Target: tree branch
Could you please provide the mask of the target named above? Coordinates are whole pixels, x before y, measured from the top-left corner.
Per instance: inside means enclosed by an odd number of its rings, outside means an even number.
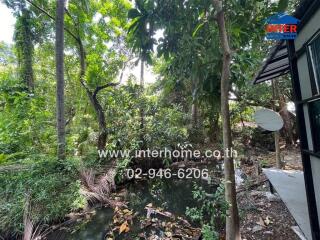
[[[54,21],[55,21],[55,17],[54,17],[47,11],[41,7],[37,5],[31,1],[30,0],[26,0],[26,2],[27,2],[37,9],[43,13],[47,16]],[[79,41],[79,38],[67,28],[65,27],[64,26],[64,30],[72,37],[77,41]]]
[[[69,16],[69,17],[72,21],[75,26],[77,26],[78,25],[72,16],[70,12],[66,7],[65,10],[65,14],[66,12],[67,16]]]
[[[100,86],[98,86],[95,90],[93,94],[95,97],[98,93],[98,92],[108,87],[114,87],[119,85],[120,84],[121,84],[123,77],[124,71],[127,65],[132,59],[131,59],[127,60],[127,61],[123,63],[123,65],[120,76],[119,77],[119,81],[114,83],[108,83],[104,85]]]
[[[95,96],[99,93],[98,92],[104,89],[109,87],[113,87],[119,85],[120,83],[121,82],[118,82],[114,83],[108,83],[104,85],[98,86],[96,88],[94,92],[93,93],[93,97],[97,97]]]

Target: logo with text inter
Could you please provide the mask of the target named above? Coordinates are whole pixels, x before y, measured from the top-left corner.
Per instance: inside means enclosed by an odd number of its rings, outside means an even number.
[[[284,13],[279,13],[270,17],[266,20],[266,39],[271,40],[291,40],[296,38],[297,34],[298,24],[301,21],[291,16]]]

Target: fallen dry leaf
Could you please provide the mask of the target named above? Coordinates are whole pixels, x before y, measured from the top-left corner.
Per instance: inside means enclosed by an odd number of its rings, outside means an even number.
[[[123,232],[127,232],[126,229],[128,228],[128,224],[126,220],[124,223],[123,222],[119,229],[119,233],[121,234]]]
[[[123,213],[127,214],[125,213],[130,213],[132,212],[128,209],[124,209],[123,212]]]

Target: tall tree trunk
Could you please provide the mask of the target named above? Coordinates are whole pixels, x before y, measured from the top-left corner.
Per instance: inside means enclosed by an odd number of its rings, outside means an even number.
[[[140,86],[143,90],[144,88],[144,62],[141,58],[140,74]]]
[[[97,98],[97,97],[96,93],[92,94],[91,93],[90,99],[95,111],[97,115],[99,126],[99,131],[98,142],[97,144],[98,150],[104,150],[106,145],[107,140],[106,121],[105,114],[102,107]]]
[[[197,128],[198,124],[198,110],[197,105],[195,101],[195,99],[193,99],[192,107],[191,112],[192,128],[195,128],[193,129]]]
[[[216,113],[211,115],[213,116],[210,117],[209,134],[209,138],[211,143],[216,143],[218,141],[220,133],[218,132],[222,129],[219,129],[219,116],[220,116],[219,112]]]
[[[279,169],[283,168],[282,167],[281,155],[280,148],[280,133],[279,131],[275,131],[274,133],[275,145],[276,161],[276,167]]]
[[[197,91],[196,93],[197,82],[195,78],[193,78],[192,81],[192,98],[191,115],[191,120],[192,128],[195,129],[198,127],[198,110],[196,100]]]
[[[222,0],[213,0],[213,4],[217,14],[216,19],[218,26],[220,41],[222,46],[223,52],[223,62],[221,78],[221,112],[223,132],[223,140],[224,150],[231,150],[232,146],[231,126],[230,121],[229,98],[228,100],[230,85],[230,74],[231,54],[231,50],[229,46],[229,41],[227,32],[225,24],[225,19]],[[231,156],[224,155],[224,162],[225,166],[224,170],[225,174],[225,198],[229,205],[229,208],[227,212],[226,223],[226,240],[237,240],[241,239],[240,229],[239,224],[239,217],[236,196],[235,177],[235,173],[233,159]]]
[[[141,101],[142,106],[141,104],[140,109],[140,140],[142,144],[141,148],[144,149],[146,148],[145,137],[145,114],[143,104]],[[144,61],[141,58],[140,80],[140,87],[141,93],[140,91],[141,96],[143,96],[144,88]]]
[[[65,83],[64,80],[64,14],[65,0],[57,0],[56,5],[56,41],[55,45],[56,51],[56,79],[57,83],[56,92],[56,114],[57,122],[58,158],[61,159],[65,159],[65,127],[64,104],[64,87]]]
[[[276,162],[276,167],[280,169],[282,168],[281,154],[280,149],[280,133],[279,131],[275,131],[274,134],[275,144]],[[273,110],[277,112],[277,106],[276,102],[280,101],[279,100],[279,88],[278,83],[276,80],[272,80],[272,84],[273,106]]]
[[[16,45],[18,63],[19,67],[19,74],[24,84],[30,92],[34,90],[34,84],[33,61],[33,55],[34,49],[32,40],[31,23],[31,17],[30,12],[23,4],[21,11],[21,16],[18,17],[15,26],[15,33],[14,37]]]

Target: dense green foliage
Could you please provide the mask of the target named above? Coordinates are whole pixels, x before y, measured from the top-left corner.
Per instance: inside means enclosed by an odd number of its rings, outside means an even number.
[[[5,0],[16,18],[14,45],[0,43],[0,232],[9,231],[21,233],[23,229],[23,215],[26,202],[30,198],[33,222],[48,223],[61,219],[69,212],[85,207],[86,201],[80,193],[80,171],[87,168],[97,168],[110,164],[111,159],[99,159],[97,151],[97,143],[100,136],[106,139],[106,149],[138,149],[141,144],[141,136],[149,149],[178,148],[180,144],[191,143],[195,146],[221,146],[220,94],[221,52],[217,28],[213,23],[215,12],[210,1],[202,0],[137,0],[135,4],[126,0],[93,0],[87,1],[69,0],[65,17],[65,81],[65,104],[67,160],[61,163],[56,157],[56,107],[55,90],[54,28],[55,0],[35,0],[31,5],[23,0]],[[271,44],[264,41],[264,19],[288,5],[288,1],[273,3],[267,0],[232,1],[226,3],[227,24],[233,53],[231,70],[232,86],[230,90],[232,124],[236,129],[240,122],[252,121],[252,113],[256,106],[270,107],[271,92],[269,83],[252,88],[251,80]],[[214,219],[223,216],[224,207],[220,213],[212,204],[222,205],[222,188],[214,196],[215,202],[208,199],[202,189],[197,189],[194,193],[200,207],[196,209],[188,209],[188,215],[202,224],[205,239],[214,239],[215,233]],[[147,84],[141,92],[136,75],[127,75],[128,69],[135,68],[138,60],[146,62],[157,75],[155,83]],[[120,158],[115,160],[119,171],[125,170],[131,159]],[[290,100],[287,81],[282,81],[280,85],[285,100]],[[140,127],[141,114],[138,109],[143,109],[144,119],[144,129]],[[208,212],[212,219],[204,221]],[[239,148],[243,148],[245,144],[240,141]]]
[[[26,199],[30,199],[30,204],[32,211],[32,219],[36,222],[43,223],[61,219],[70,212],[76,210],[85,206],[85,199],[79,194],[80,182],[77,178],[76,162],[69,161],[61,163],[56,161],[56,159],[48,159],[48,156],[40,156],[36,158],[28,159],[24,159],[24,163],[16,169],[8,169],[4,172],[0,172],[0,177],[1,183],[0,188],[1,192],[0,211],[1,220],[0,229],[5,229],[8,231],[23,231],[23,223],[24,207],[26,204]]]
[[[201,223],[203,235],[204,239],[207,240],[211,239],[212,240],[219,239],[219,234],[216,229],[223,228],[224,224],[225,214],[227,208],[227,204],[224,199],[224,189],[223,185],[219,186],[214,194],[212,195],[208,193],[201,187],[195,185],[193,191],[192,191],[194,199],[198,202],[199,207],[191,208],[186,208],[186,215],[190,217],[193,221],[197,221]],[[216,226],[218,222],[219,226]]]

